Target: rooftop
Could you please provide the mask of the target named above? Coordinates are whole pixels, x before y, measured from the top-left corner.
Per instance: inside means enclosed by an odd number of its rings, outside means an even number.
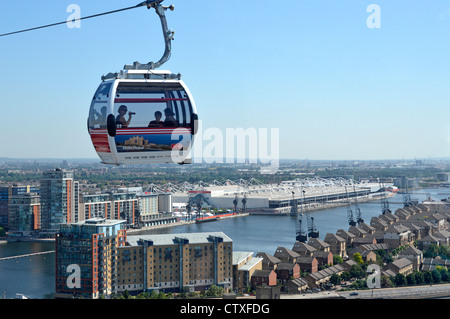
[[[93,218],[82,221],[73,224],[78,225],[88,225],[103,226],[107,225],[109,226],[124,223],[127,221],[125,220],[116,220],[101,218]]]
[[[232,239],[222,232],[205,232],[203,233],[183,233],[175,234],[153,235],[142,235],[128,236],[127,241],[130,245],[135,246],[139,245],[138,241],[144,240],[153,242],[153,246],[162,245],[172,245],[177,243],[176,240],[180,238],[186,241],[190,244],[202,244],[212,242],[213,237],[221,238],[225,242],[232,242]]]

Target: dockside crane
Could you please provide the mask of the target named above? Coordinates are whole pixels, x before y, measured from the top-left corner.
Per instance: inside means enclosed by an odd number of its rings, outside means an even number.
[[[415,205],[415,204],[411,198],[410,193],[409,195],[408,184],[408,180],[406,180],[406,191],[404,195],[403,193],[403,199],[404,207],[410,207]]]
[[[235,199],[233,201],[233,212],[236,213],[238,212],[238,197],[236,193],[235,195]]]
[[[314,223],[314,219],[306,210],[306,216],[308,228],[308,237],[311,238],[318,238],[319,236],[319,231],[316,227]],[[304,200],[305,190],[302,190],[302,195],[301,212],[302,210],[302,206],[304,202]]]
[[[242,211],[240,212],[245,213],[246,211],[247,195],[245,192],[244,194],[244,198],[242,200]]]
[[[404,195],[403,193],[403,205],[406,207],[415,206],[419,204],[419,201],[416,199],[411,199],[411,195],[409,194],[408,187],[408,180],[406,180],[406,191]]]
[[[296,198],[295,200],[295,193],[296,192],[292,191],[292,197],[291,208],[290,215],[292,216],[296,216],[297,218],[298,212],[298,202]]]
[[[364,219],[362,218],[362,214],[360,208],[358,206],[357,197],[356,188],[355,190],[355,185],[353,185],[354,190],[355,194],[355,200],[356,210],[355,208],[356,214],[356,220],[358,224],[360,224],[364,223]]]
[[[307,213],[308,230],[308,234],[309,238],[319,238],[319,231],[316,227],[314,223],[314,218]]]
[[[354,217],[353,213],[354,212],[350,209],[347,210],[347,215],[349,226],[356,226],[357,223]]]
[[[352,209],[350,209],[350,203],[348,191],[346,185],[345,187],[347,199],[347,217],[349,225],[350,226],[356,226],[357,223],[354,217]]]
[[[386,189],[384,183],[382,183],[379,179],[380,190],[383,190],[384,194],[384,201],[381,202],[382,208],[382,213],[383,215],[387,213],[392,213],[392,212],[389,207],[389,201],[387,199],[386,193]]]
[[[299,214],[299,216],[296,225],[297,226],[296,233],[296,241],[304,243],[308,242],[307,241],[308,236],[302,225],[303,221],[303,214]]]
[[[362,214],[360,209],[359,207],[355,209],[356,211],[356,215],[357,223],[360,224],[364,223],[364,219],[362,218]]]
[[[303,219],[302,202],[300,202],[300,214],[298,214],[298,202],[295,198],[295,193],[296,192],[292,191],[293,201],[292,200],[291,210],[291,214],[292,216],[296,216],[296,241],[302,242],[305,243],[307,242],[307,234],[303,227]]]
[[[387,213],[392,213],[392,212],[389,207],[389,203],[386,199],[383,203],[382,201],[382,213],[383,215]]]

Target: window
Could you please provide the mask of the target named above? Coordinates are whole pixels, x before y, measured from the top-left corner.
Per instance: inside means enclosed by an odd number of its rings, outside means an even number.
[[[125,82],[121,82],[117,89],[114,106],[114,116],[120,115],[118,112],[121,105],[127,106],[127,112],[135,112],[128,127],[147,127],[151,125],[154,127],[168,127],[178,127],[176,126],[186,127],[190,126],[192,109],[192,106],[185,91],[180,84],[170,84],[158,83],[158,87],[152,86],[148,83]],[[167,121],[175,119],[175,125],[169,125]],[[166,122],[161,124],[159,121]],[[129,119],[127,114],[126,119]]]
[[[90,110],[89,115],[89,128],[93,129],[98,128],[106,128],[106,124],[107,110],[108,100],[111,89],[112,82],[107,82],[109,83],[104,83],[100,85],[96,92],[92,101]]]

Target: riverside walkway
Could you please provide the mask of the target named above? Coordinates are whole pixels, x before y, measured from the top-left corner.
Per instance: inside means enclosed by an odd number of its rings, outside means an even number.
[[[56,252],[54,251],[46,251],[44,252],[40,252],[27,254],[14,256],[6,257],[4,257],[0,258],[0,261],[10,260],[14,259],[23,258],[34,256],[48,254]]]

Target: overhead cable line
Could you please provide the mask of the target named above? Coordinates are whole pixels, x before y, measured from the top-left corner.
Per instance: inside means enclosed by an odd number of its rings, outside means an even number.
[[[159,3],[163,1],[164,0],[158,0],[154,1],[146,1],[142,2],[137,5],[120,9],[115,10],[97,14],[89,16],[79,18],[68,21],[59,22],[51,24],[40,26],[22,30],[7,33],[1,34],[0,33],[0,37],[2,37],[15,34],[22,33],[35,30],[51,27],[63,24],[70,22],[80,21],[83,20],[111,14],[128,10],[134,9],[139,7],[146,6],[149,8],[153,6],[157,3]]]

